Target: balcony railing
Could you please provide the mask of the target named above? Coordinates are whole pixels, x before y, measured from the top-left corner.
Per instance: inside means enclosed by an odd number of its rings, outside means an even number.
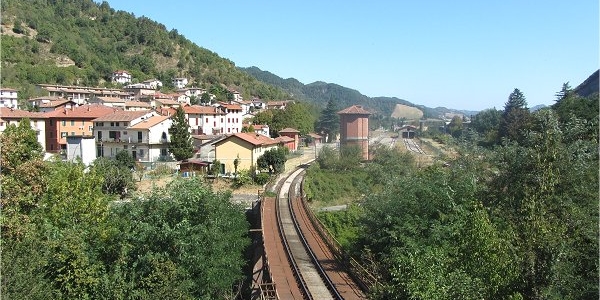
[[[99,143],[111,143],[132,144],[164,144],[168,143],[168,139],[166,139],[150,140],[146,138],[142,139],[125,138],[104,138],[100,139],[96,138],[96,142]]]

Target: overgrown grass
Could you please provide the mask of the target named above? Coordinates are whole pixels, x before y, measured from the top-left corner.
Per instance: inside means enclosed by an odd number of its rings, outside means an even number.
[[[307,171],[307,175],[305,178],[304,189],[310,201],[312,201],[313,207],[320,207],[328,205],[333,205],[351,203],[359,199],[364,192],[363,187],[367,179],[367,173],[361,169],[356,169],[351,172],[340,172],[336,170],[330,170],[320,169],[317,165],[313,165]]]
[[[346,210],[334,211],[323,211],[316,213],[317,217],[325,226],[337,241],[339,242],[343,249],[348,250],[351,245],[351,243],[355,241],[359,233],[358,220],[362,213],[361,207],[354,205],[349,205]]]

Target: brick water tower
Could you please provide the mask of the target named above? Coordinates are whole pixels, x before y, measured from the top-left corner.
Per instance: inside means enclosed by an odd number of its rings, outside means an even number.
[[[340,119],[340,148],[351,146],[356,146],[360,148],[362,153],[362,157],[365,161],[369,159],[368,138],[369,129],[368,124],[368,118],[371,113],[364,109],[359,105],[354,105],[338,112]]]

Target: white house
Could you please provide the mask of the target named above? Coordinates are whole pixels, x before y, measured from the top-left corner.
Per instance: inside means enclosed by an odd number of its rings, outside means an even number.
[[[117,111],[113,113],[96,119],[94,119],[94,134],[96,138],[97,153],[98,157],[102,156],[107,157],[113,157],[119,152],[124,150],[131,154],[136,161],[142,161],[147,162],[169,157],[168,149],[169,141],[169,134],[168,130],[172,123],[170,116],[162,116],[154,111]]]
[[[188,80],[187,78],[183,78],[179,77],[180,78],[173,78],[172,80],[172,84],[178,89],[183,89],[188,84]]]
[[[111,77],[112,81],[113,82],[122,84],[126,84],[131,82],[132,76],[128,71],[122,70],[118,70],[114,72],[113,72]]]
[[[177,91],[178,93],[182,93],[190,97],[195,96],[193,97],[199,98],[203,95],[202,94],[207,92],[205,89],[201,88],[193,87],[191,87],[189,88],[178,89]]]
[[[18,123],[24,118],[28,118],[30,121],[30,126],[36,133],[37,140],[41,145],[45,152],[46,149],[46,118],[44,113],[34,112],[3,107],[0,110],[0,133],[4,132],[8,125],[13,124],[18,126]],[[10,147],[10,144],[5,146]]]
[[[218,103],[217,105],[226,115],[224,121],[225,121],[224,125],[224,133],[228,134],[232,134],[241,132],[243,119],[243,110],[241,106],[237,104]]]
[[[193,135],[219,135],[224,133],[225,129],[222,122],[225,120],[225,113],[218,108],[217,107],[193,105],[194,106],[187,106],[183,107],[185,115]]]
[[[125,109],[125,106],[126,100],[120,98],[114,97],[94,97],[87,101],[91,104],[101,104],[105,106],[113,107],[118,108]]]
[[[143,141],[137,145],[133,145],[130,151],[132,156],[138,161],[146,161],[151,162],[170,157],[168,149],[170,139],[169,130],[172,124],[172,119],[168,116],[156,115],[158,116],[153,116],[128,128],[131,136],[137,136],[137,141]]]
[[[0,107],[4,107],[17,109],[18,107],[18,91],[14,89],[6,88],[0,88]]]
[[[163,86],[163,84],[160,80],[156,79],[150,79],[142,82],[142,84],[148,85],[149,86],[153,89],[156,89]]]

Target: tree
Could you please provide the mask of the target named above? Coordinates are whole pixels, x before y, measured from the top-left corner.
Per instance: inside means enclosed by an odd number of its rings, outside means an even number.
[[[187,159],[193,156],[194,151],[189,130],[189,125],[185,117],[185,113],[182,107],[178,107],[176,112],[173,118],[173,122],[169,130],[170,136],[169,151],[174,157],[178,161],[182,160]]]
[[[103,179],[101,184],[103,192],[109,194],[124,197],[128,195],[130,191],[134,190],[136,187],[133,177],[132,167],[127,164],[123,165],[123,163],[111,158],[103,157],[99,157],[93,162],[92,169],[100,175]]]
[[[483,145],[490,145],[495,144],[498,139],[498,132],[500,121],[502,117],[502,112],[497,110],[494,107],[493,109],[489,109],[479,112],[473,119],[471,123],[471,128],[483,136]]]
[[[133,170],[135,166],[135,159],[130,155],[128,151],[124,150],[120,150],[115,156],[115,161],[117,165],[117,166],[127,168],[125,169]]]
[[[257,160],[257,164],[260,169],[267,169],[269,172],[269,174],[274,174],[272,173],[278,174],[284,171],[285,164],[286,160],[286,156],[288,151],[286,147],[277,147],[276,149],[272,149],[267,151],[261,156]]]
[[[462,118],[458,116],[454,116],[448,126],[449,133],[455,138],[459,138],[462,134],[463,128],[463,122]]]
[[[200,103],[207,105],[211,103],[211,98],[209,93],[205,92],[204,94],[203,92],[200,98]]]
[[[524,95],[519,89],[515,88],[513,92],[509,95],[509,99],[505,104],[504,111],[500,120],[498,132],[498,143],[502,143],[502,139],[506,139],[518,142],[522,142],[526,131],[528,129],[530,121],[530,115]]]
[[[334,140],[336,135],[339,131],[339,120],[338,109],[333,98],[330,98],[325,109],[322,112],[317,123],[317,131],[323,134],[326,134],[327,138],[326,142],[330,142]]]
[[[3,174],[7,174],[15,170],[22,163],[36,159],[40,159],[43,158],[43,148],[37,140],[36,132],[31,127],[29,118],[24,118],[16,125],[12,124],[8,126],[0,137],[3,147],[2,147],[0,163],[1,171]]]

